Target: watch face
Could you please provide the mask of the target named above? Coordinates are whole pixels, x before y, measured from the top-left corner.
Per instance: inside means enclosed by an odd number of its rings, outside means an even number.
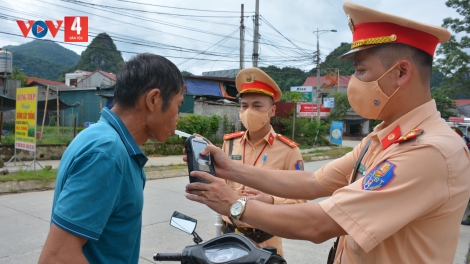
[[[241,202],[238,201],[236,202],[231,206],[230,210],[231,214],[235,216],[239,214],[240,214],[243,208],[243,204],[242,206]]]

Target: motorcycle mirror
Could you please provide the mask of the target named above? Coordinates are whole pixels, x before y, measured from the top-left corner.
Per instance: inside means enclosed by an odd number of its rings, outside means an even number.
[[[197,220],[183,214],[179,212],[175,211],[172,216],[170,221],[170,225],[185,232],[189,234],[193,234],[197,224]]]

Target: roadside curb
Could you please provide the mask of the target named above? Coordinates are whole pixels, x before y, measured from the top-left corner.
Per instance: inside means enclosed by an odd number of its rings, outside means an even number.
[[[16,181],[0,182],[0,195],[27,192],[34,191],[38,191],[53,190],[55,187],[55,180],[48,181],[32,180],[20,181],[14,180]],[[176,169],[174,170],[150,171],[146,172],[147,180],[152,180],[168,178],[188,176],[189,175],[187,169]]]

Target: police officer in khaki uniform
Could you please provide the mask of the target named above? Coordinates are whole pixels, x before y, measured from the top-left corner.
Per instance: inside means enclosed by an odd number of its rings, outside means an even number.
[[[240,119],[247,130],[224,135],[224,143],[222,148],[236,163],[249,165],[267,169],[282,170],[303,170],[303,160],[297,144],[286,137],[276,133],[270,124],[270,119],[275,115],[276,107],[274,103],[282,98],[281,90],[272,78],[258,68],[247,68],[240,71],[236,78],[236,86],[241,100]],[[277,248],[278,254],[283,255],[282,244],[282,239],[242,222],[224,215],[223,218],[225,225],[223,229],[224,233],[229,232],[234,232],[245,235],[251,238],[262,246],[272,246]],[[228,185],[239,194],[271,204],[286,204],[303,203],[307,200],[286,199],[265,194],[252,189],[247,186],[231,181],[227,181]]]
[[[329,163],[314,173],[305,172],[264,170],[233,163],[221,149],[211,146],[206,149],[214,155],[218,177],[244,184],[273,195],[295,199],[313,199],[332,196],[320,202],[278,206],[274,206],[253,200],[244,200],[221,180],[204,173],[196,172],[191,175],[210,180],[211,184],[189,184],[186,188],[188,199],[206,204],[215,211],[234,216],[251,225],[282,237],[309,240],[315,243],[321,243],[333,237],[341,236],[334,259],[335,263],[452,263],[459,238],[460,222],[470,196],[470,154],[462,139],[453,131],[440,116],[430,92],[430,82],[433,57],[437,44],[448,40],[451,34],[444,28],[425,24],[377,11],[345,1],[344,7],[353,36],[352,50],[341,58],[352,60],[356,71],[348,85],[348,98],[353,109],[364,118],[383,120],[351,153]],[[357,164],[360,169],[353,176],[352,169]],[[353,177],[357,179],[350,183]]]

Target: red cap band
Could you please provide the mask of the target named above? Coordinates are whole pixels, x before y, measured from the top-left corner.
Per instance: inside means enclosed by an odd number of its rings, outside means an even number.
[[[437,37],[419,30],[401,26],[396,24],[384,22],[372,22],[370,23],[365,23],[354,25],[353,40],[353,44],[359,41],[364,41],[367,43],[363,45],[356,45],[358,46],[370,45],[388,43],[402,43],[424,51],[433,57],[436,48],[439,41]],[[379,39],[377,43],[370,39],[383,38],[392,36],[393,35],[397,36],[394,40],[381,42]]]
[[[276,100],[276,91],[270,86],[265,83],[259,81],[255,81],[252,83],[243,83],[242,87],[241,88],[240,94],[248,92],[261,93],[268,95],[272,97],[275,102]]]

